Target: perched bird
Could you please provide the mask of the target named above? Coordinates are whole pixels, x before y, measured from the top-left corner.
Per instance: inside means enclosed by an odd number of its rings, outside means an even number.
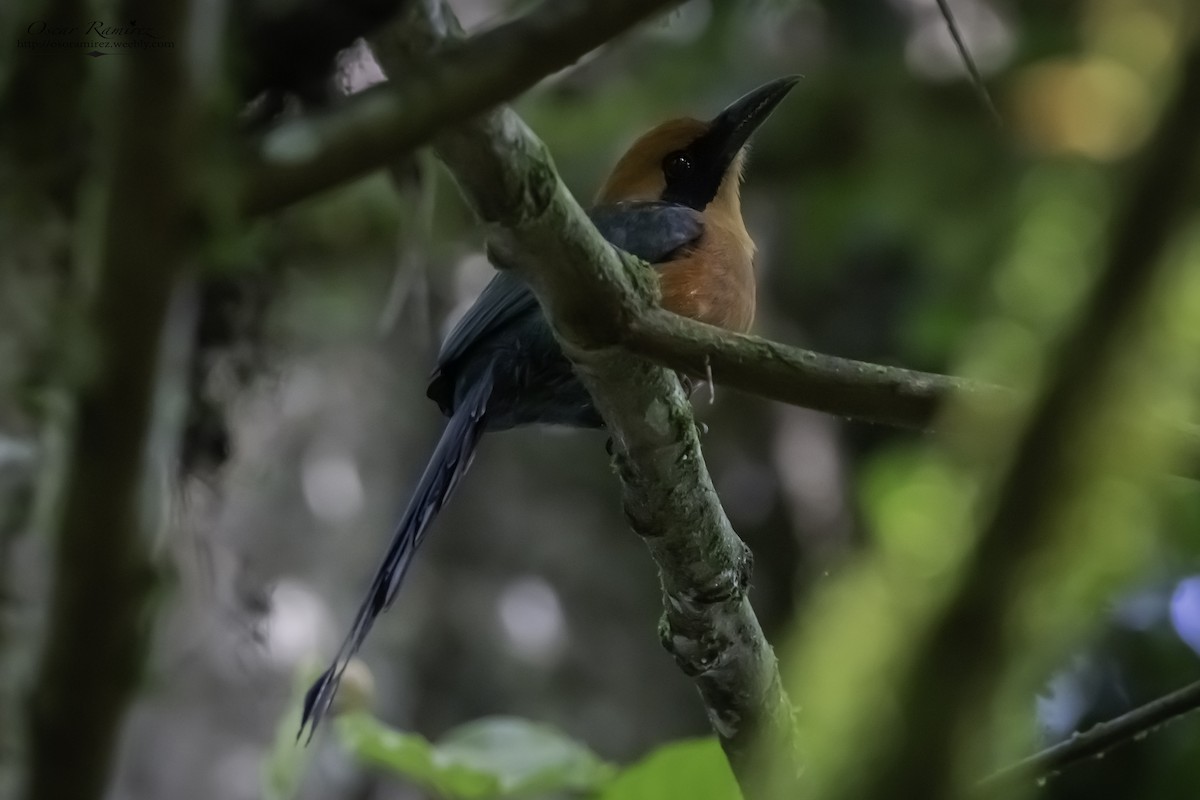
[[[663,123],[638,139],[619,161],[600,191],[590,216],[600,233],[614,246],[655,265],[661,285],[662,305],[672,312],[743,333],[752,325],[755,309],[754,245],[742,220],[739,195],[745,144],[798,80],[788,76],[768,83],[735,102],[711,120],[677,119]],[[600,428],[604,424],[559,346],[531,290],[510,271],[499,272],[444,341],[427,393],[450,418],[343,644],[333,662],[306,694],[301,730],[317,726],[329,707],[346,664],[361,646],[375,618],[391,604],[427,528],[469,466],[481,434],[538,422]]]

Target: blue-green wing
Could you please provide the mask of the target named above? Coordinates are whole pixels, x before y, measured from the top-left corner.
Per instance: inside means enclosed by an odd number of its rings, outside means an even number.
[[[594,208],[589,215],[603,237],[614,246],[652,264],[665,261],[674,252],[696,240],[703,233],[703,220],[701,214],[690,207],[666,202],[618,203]]]
[[[597,207],[588,214],[603,237],[615,246],[649,263],[663,262],[674,252],[696,240],[704,230],[700,213],[686,206],[663,202],[629,202]],[[532,311],[537,303],[532,291],[508,269],[497,274],[446,338],[439,353],[436,370],[428,394],[446,409],[450,396],[442,377],[454,363],[476,344],[517,318]]]

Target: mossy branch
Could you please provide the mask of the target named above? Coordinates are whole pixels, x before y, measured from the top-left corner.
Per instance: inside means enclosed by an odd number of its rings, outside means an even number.
[[[403,79],[362,92],[337,109],[320,116],[282,123],[247,145],[241,207],[250,216],[273,211],[381,167],[430,140],[440,129],[485,111],[525,91],[547,75],[570,65],[582,56],[645,19],[682,0],[547,0],[527,15],[447,47],[405,65]]]
[[[660,630],[662,641],[699,689],[712,723],[746,792],[752,793],[753,747],[761,736],[772,740],[781,752],[795,752],[791,708],[783,690],[775,658],[747,599],[752,556],[733,530],[719,502],[703,460],[689,402],[673,372],[641,360],[614,345],[631,318],[653,306],[655,283],[643,266],[626,263],[605,243],[559,178],[545,148],[510,109],[504,108],[439,136],[434,147],[484,221],[497,226],[492,245],[534,289],[603,416],[613,437],[627,518],[647,544],[660,570],[665,610]],[[440,0],[425,0],[372,44],[386,72],[397,74],[428,58],[460,35],[456,19]]]

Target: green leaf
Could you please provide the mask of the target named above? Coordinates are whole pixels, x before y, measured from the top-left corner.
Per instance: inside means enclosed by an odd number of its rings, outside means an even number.
[[[316,669],[298,669],[293,680],[291,700],[286,706],[288,710],[277,723],[272,743],[260,767],[260,781],[263,800],[290,800],[296,796],[307,772],[312,758],[312,750],[298,741],[296,733],[300,728],[301,710],[306,689],[317,675]]]
[[[626,770],[602,792],[599,800],[659,800],[672,797],[685,798],[689,800],[741,800],[741,795],[725,756],[716,739],[708,738],[674,742],[661,747],[639,762]]]
[[[342,744],[360,760],[402,776],[445,797],[460,800],[512,797],[559,791],[598,792],[612,779],[615,770],[585,747],[554,728],[517,718],[495,717],[481,719],[452,730],[435,745],[419,735],[392,730],[366,714],[353,714],[338,719],[338,728]]]

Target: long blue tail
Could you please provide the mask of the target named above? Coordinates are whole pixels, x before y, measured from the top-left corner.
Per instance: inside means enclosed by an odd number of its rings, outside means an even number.
[[[451,417],[396,530],[383,562],[374,577],[367,595],[356,614],[353,624],[330,666],[306,693],[301,726],[297,738],[309,727],[309,739],[329,709],[346,666],[362,645],[375,619],[391,605],[416,551],[424,539],[429,526],[471,464],[478,442],[485,428],[487,405],[494,385],[490,369],[468,390]]]

